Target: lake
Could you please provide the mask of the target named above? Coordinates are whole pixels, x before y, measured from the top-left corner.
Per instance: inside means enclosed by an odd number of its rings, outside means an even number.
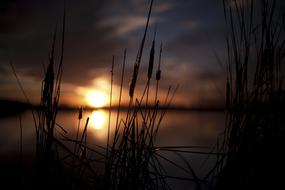
[[[156,142],[156,146],[201,146],[207,148],[198,151],[211,151],[211,149],[216,144],[218,136],[223,133],[224,127],[225,114],[222,112],[210,112],[176,111],[168,111],[162,121]],[[13,116],[5,118],[0,118],[0,155],[2,158],[8,155],[17,155],[20,150],[20,120],[22,124],[22,146],[24,154],[34,154],[35,150],[35,131],[32,116],[30,111],[26,111],[19,116]],[[91,146],[95,144],[106,146],[107,129],[109,112],[104,110],[95,110],[86,112],[85,111],[81,124],[80,132],[83,130],[86,118],[90,116],[88,131],[88,144]],[[200,177],[204,176],[215,163],[215,156],[211,156],[202,154],[186,153],[184,155],[194,169],[198,176]],[[78,124],[78,113],[74,111],[61,111],[58,115],[57,123],[65,128],[66,133],[59,128],[57,128],[58,131],[70,137],[74,137],[76,133]],[[174,167],[168,162],[162,161],[162,163],[170,174],[173,176],[187,177],[186,174]],[[176,189],[182,189],[191,187],[191,182],[183,180],[170,180],[170,185]],[[160,153],[174,162],[184,164],[176,154],[169,152],[162,152]],[[111,119],[111,126],[115,125],[116,119],[116,112],[112,112]],[[124,117],[127,113],[121,112],[121,116]],[[114,131],[112,127],[111,127],[111,137]]]

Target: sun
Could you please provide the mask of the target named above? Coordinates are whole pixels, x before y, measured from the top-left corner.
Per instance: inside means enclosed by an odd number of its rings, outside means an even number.
[[[108,96],[103,92],[98,91],[94,90],[92,90],[86,93],[86,97],[85,98],[88,105],[93,107],[98,108],[106,106],[108,102]]]

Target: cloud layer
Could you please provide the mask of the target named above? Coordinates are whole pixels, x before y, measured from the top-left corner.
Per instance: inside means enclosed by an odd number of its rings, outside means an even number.
[[[157,50],[160,42],[164,43],[163,60],[163,76],[165,82],[161,84],[166,90],[169,84],[181,84],[181,97],[189,97],[188,103],[193,105],[193,98],[197,102],[201,99],[218,99],[219,88],[223,88],[221,81],[221,71],[215,59],[214,51],[222,55],[223,49],[223,26],[222,11],[220,1],[206,0],[200,1],[188,0],[156,0],[144,55],[144,62],[142,66],[142,76],[146,71],[148,55],[155,28],[157,25]],[[142,0],[133,1],[129,0],[87,0],[83,1],[69,0],[66,6],[67,10],[64,76],[63,80],[67,87],[63,90],[75,96],[77,94],[71,90],[75,86],[89,87],[93,80],[108,75],[111,63],[112,55],[116,55],[117,69],[121,63],[123,48],[128,48],[127,73],[126,81],[129,79],[146,20],[147,11],[150,1]],[[20,75],[32,77],[39,82],[43,75],[43,68],[47,63],[52,36],[57,22],[60,26],[63,9],[63,1],[53,0],[2,0],[0,7],[0,73],[3,73],[0,83],[13,88],[17,88],[9,70],[8,62],[12,61]],[[207,90],[212,92],[212,97],[201,97],[200,93],[206,94]],[[8,93],[2,86],[0,90],[3,97]]]

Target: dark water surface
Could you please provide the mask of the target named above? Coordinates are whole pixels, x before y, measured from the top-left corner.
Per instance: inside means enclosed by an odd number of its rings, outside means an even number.
[[[212,147],[216,144],[218,136],[224,131],[224,121],[225,117],[223,112],[200,112],[178,111],[169,111],[163,119],[156,141],[156,146],[199,146],[208,147],[208,149],[199,149],[199,151],[210,151]],[[4,118],[0,118],[0,154],[2,163],[10,159],[14,155],[18,155],[20,151],[20,121],[22,124],[22,146],[24,155],[33,155],[35,152],[35,130],[31,113],[28,111],[18,116],[13,116]],[[108,111],[102,110],[98,110],[85,113],[81,125],[80,131],[82,131],[87,117],[90,117],[88,132],[88,144],[91,146],[95,144],[106,146],[106,142],[108,121]],[[204,154],[185,153],[183,155],[189,162],[199,177],[203,177],[215,163],[215,156],[203,155]],[[78,124],[77,113],[72,111],[60,112],[58,116],[57,123],[64,127],[67,133],[65,135],[71,137],[75,136]],[[177,169],[171,164],[162,160],[163,164],[171,176],[191,177],[186,174],[182,171]],[[175,189],[188,189],[192,186],[192,182],[184,180],[178,180],[180,181],[170,179],[169,181]],[[162,155],[186,168],[186,166],[178,155],[172,152],[158,152]],[[111,126],[114,126],[116,119],[115,112],[112,112]],[[56,128],[59,132],[64,133],[60,128]],[[122,112],[121,115],[123,117],[127,114]],[[111,127],[111,134],[113,133],[113,129]],[[17,160],[17,156],[13,157]]]

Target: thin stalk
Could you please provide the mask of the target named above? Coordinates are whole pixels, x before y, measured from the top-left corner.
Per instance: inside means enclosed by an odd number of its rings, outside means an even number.
[[[157,101],[158,93],[158,89],[159,83],[161,76],[161,62],[162,48],[162,44],[161,42],[160,49],[159,58],[158,67],[156,75],[156,84],[155,99],[155,104]]]
[[[123,64],[121,76],[120,88],[119,99],[117,114],[116,122],[115,127],[115,131],[113,140],[113,144],[111,149],[113,153],[112,152],[112,156],[113,156],[116,143],[119,131],[119,119],[121,104],[122,91],[123,87],[124,77],[125,65],[126,61],[127,49],[125,49],[124,52]],[[110,162],[112,158],[110,158],[109,160]]]
[[[114,66],[115,58],[113,55],[112,60],[111,75],[111,80],[110,84],[111,82],[110,90],[109,111],[108,127],[107,136],[107,140],[106,155],[106,163],[105,167],[107,167],[107,163],[109,151],[109,144],[110,132],[111,116],[112,99],[113,81],[113,76]]]
[[[82,117],[82,106],[79,111],[78,123],[76,137],[76,142],[78,140],[79,134],[80,125]],[[75,142],[74,149],[74,153],[76,153],[77,144]]]
[[[9,62],[10,65],[14,76],[15,76],[17,83],[19,87],[27,102],[30,106],[32,105],[22,85],[22,83],[21,83],[16,71],[12,63],[13,62]],[[33,119],[36,129],[37,132],[38,129],[36,124],[36,122],[37,124],[36,119],[33,109],[31,109],[31,111]]]
[[[125,49],[124,52],[123,64],[121,78],[120,87],[119,100],[117,113],[116,126],[115,124],[116,128],[117,129],[119,119],[119,115],[121,106],[121,101],[122,93],[124,78],[125,65],[126,61],[127,49]]]

